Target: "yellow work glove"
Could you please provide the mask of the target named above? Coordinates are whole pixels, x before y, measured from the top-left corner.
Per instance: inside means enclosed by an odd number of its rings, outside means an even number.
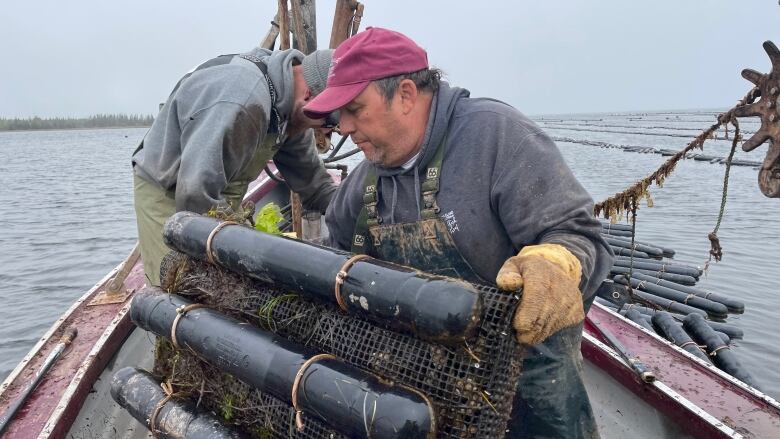
[[[556,244],[540,244],[523,248],[518,255],[507,259],[497,275],[496,283],[500,289],[513,291],[523,287],[522,298],[513,318],[513,324],[518,342],[525,345],[535,345],[542,342],[551,335],[562,329],[580,323],[584,318],[582,296],[579,287],[582,269],[579,260],[563,246]]]

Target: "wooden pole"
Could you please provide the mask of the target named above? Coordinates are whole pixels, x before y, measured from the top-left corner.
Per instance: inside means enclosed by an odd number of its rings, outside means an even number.
[[[364,9],[364,5],[361,3],[357,3],[355,10],[354,17],[352,21],[350,36],[354,36],[359,30],[360,25]]]
[[[272,50],[276,40],[280,33],[279,18],[279,14],[278,11],[276,15],[271,22],[271,27],[261,43],[259,47],[267,49]]]
[[[308,47],[308,42],[304,30],[302,13],[299,1],[297,0],[290,0],[292,18],[291,22],[294,41],[297,46],[297,49],[305,54],[309,54],[311,52]]]
[[[303,28],[306,36],[305,37],[307,41],[307,46],[310,51],[313,51],[317,49],[317,37],[316,14],[316,9],[315,0],[297,0],[300,4],[300,8],[302,12],[303,22]]]
[[[338,45],[349,37],[353,19],[354,11],[358,4],[357,0],[337,0],[335,10],[330,42],[329,48],[336,48]]]
[[[291,0],[292,24],[293,34],[295,43],[298,49],[306,55],[316,50],[317,46],[316,37],[316,10],[314,6],[314,0]]]
[[[288,11],[287,0],[279,0],[278,5],[279,3],[278,17],[279,15],[280,37],[280,49],[285,50],[290,48],[290,37]]]
[[[300,0],[291,0],[290,2],[292,19],[291,22],[293,37],[298,49],[305,54],[309,54],[316,49],[316,41],[310,47],[304,28],[304,19]],[[290,195],[291,203],[291,217],[293,230],[299,239],[305,239],[310,238],[303,235],[303,227],[302,223],[303,209],[302,203],[299,195],[291,191]]]

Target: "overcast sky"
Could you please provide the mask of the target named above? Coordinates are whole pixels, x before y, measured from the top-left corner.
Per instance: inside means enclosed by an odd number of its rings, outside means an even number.
[[[498,1],[366,0],[361,30],[370,25],[391,28],[409,35],[428,51],[431,63],[444,70],[450,83],[470,89],[473,96],[488,96],[504,100],[528,114],[656,110],[729,107],[749,90],[750,84],[739,76],[745,66],[768,73],[770,65],[761,43],[770,38],[780,46],[780,7],[777,0],[525,1]],[[0,117],[57,116],[85,116],[98,113],[154,113],[182,73],[201,62],[218,54],[245,51],[257,44],[265,34],[276,9],[276,0],[164,0],[81,0],[71,1],[5,1],[0,14],[0,39],[4,51],[0,69]],[[317,0],[319,47],[327,46],[335,0]]]

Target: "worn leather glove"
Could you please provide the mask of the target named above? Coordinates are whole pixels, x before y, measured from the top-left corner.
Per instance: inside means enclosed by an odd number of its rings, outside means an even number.
[[[496,281],[499,288],[505,290],[516,290],[523,287],[522,298],[513,318],[513,324],[518,342],[525,345],[535,345],[542,342],[550,336],[562,329],[579,323],[584,320],[582,297],[579,287],[582,269],[579,260],[563,246],[556,244],[540,244],[523,248],[518,255],[508,258],[498,273]]]

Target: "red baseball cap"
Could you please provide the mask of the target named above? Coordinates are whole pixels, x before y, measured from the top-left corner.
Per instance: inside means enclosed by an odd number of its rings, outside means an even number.
[[[344,106],[356,97],[374,80],[418,71],[429,67],[427,53],[413,41],[401,33],[381,28],[369,27],[364,31],[359,33],[341,43],[333,54],[325,89],[304,107],[304,112],[308,117],[319,118]]]

